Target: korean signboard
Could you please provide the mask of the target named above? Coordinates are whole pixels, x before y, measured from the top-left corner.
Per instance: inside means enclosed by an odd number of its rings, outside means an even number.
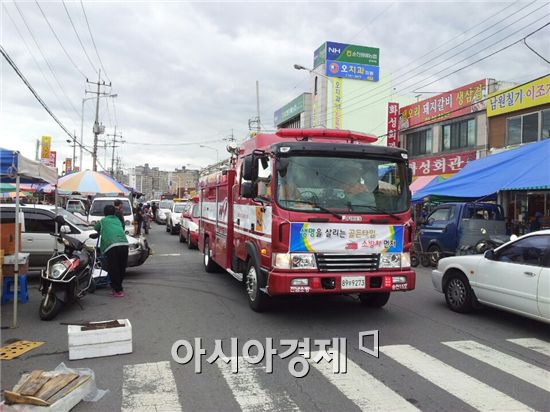
[[[399,103],[393,102],[388,102],[387,127],[387,146],[392,147],[398,147],[398,131],[399,123],[398,125],[399,117]]]
[[[481,111],[485,109],[486,80],[483,79],[433,97],[401,108],[400,111],[400,130],[411,128],[461,116],[471,113]]]
[[[274,113],[274,122],[275,126],[277,126],[292,118],[301,113],[305,111],[305,98],[306,94],[305,93],[297,97]]]
[[[427,158],[409,160],[409,165],[413,172],[413,176],[426,176],[430,175],[453,174],[462,169],[469,161],[476,160],[476,151],[465,152],[452,154],[435,156]]]
[[[391,252],[403,252],[403,226],[395,225],[381,225],[334,223],[309,223],[291,223],[289,252],[342,252],[350,254],[357,254]]]
[[[43,159],[49,159],[50,157],[51,143],[52,138],[49,136],[42,136],[41,141],[41,154],[40,158]]]
[[[326,43],[323,43],[319,48],[315,50],[314,55],[314,62],[313,67],[314,69],[324,63],[326,59]]]
[[[333,93],[332,92],[333,100],[332,104],[333,118],[332,127],[335,129],[342,129],[342,97],[343,79],[336,78],[332,81]]]
[[[70,158],[66,158],[64,163],[65,165],[65,174],[70,174],[72,171],[72,159]]]
[[[377,48],[354,45],[332,42],[326,42],[326,59],[329,60],[360,64],[364,65],[379,66],[379,49]]]
[[[487,101],[487,116],[490,117],[519,110],[550,103],[550,76],[545,77],[534,81],[519,87],[512,88],[505,91],[500,91],[489,95]]]
[[[379,81],[379,67],[362,64],[327,60],[326,65],[326,76],[345,78],[358,80]]]

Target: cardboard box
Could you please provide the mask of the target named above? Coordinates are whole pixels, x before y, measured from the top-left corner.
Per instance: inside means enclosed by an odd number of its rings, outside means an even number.
[[[2,223],[0,226],[0,247],[4,250],[4,254],[7,255],[13,254],[15,251],[15,223]],[[19,250],[21,250],[21,230],[19,233]]]
[[[4,256],[4,263],[2,266],[2,273],[4,277],[14,276],[15,264],[15,255],[11,254]],[[28,270],[29,266],[28,267],[29,258],[30,254],[21,252],[19,255],[19,274],[24,275],[28,274]]]

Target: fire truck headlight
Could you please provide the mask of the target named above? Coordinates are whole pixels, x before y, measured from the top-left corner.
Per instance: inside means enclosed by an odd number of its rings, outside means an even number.
[[[407,252],[401,254],[401,267],[404,268],[410,268],[411,266],[410,258],[410,254]]]
[[[273,256],[273,266],[278,269],[290,269],[291,265],[291,261],[290,254],[284,253],[274,253]]]
[[[273,253],[273,266],[278,269],[316,269],[317,267],[315,258],[314,254],[308,253]]]
[[[401,268],[401,253],[382,253],[380,257],[380,261],[379,268]]]
[[[316,269],[317,267],[315,258],[314,254],[308,253],[302,253],[298,254],[294,253],[295,254],[291,254],[291,263],[292,269]]]

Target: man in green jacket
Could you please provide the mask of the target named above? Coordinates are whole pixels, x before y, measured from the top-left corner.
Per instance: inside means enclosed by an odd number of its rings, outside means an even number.
[[[101,234],[100,243],[100,250],[102,254],[106,256],[107,262],[107,270],[109,274],[114,297],[124,297],[122,283],[126,269],[128,257],[128,242],[123,227],[121,226],[119,218],[115,214],[116,210],[113,205],[106,205],[104,208],[104,215],[106,216],[97,223],[93,228]]]

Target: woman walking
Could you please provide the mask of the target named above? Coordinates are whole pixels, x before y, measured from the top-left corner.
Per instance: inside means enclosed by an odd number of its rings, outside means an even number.
[[[116,211],[114,205],[105,205],[104,212],[105,217],[100,220],[93,228],[100,234],[100,250],[102,254],[106,256],[107,264],[107,271],[110,277],[114,297],[124,297],[122,284],[126,269],[128,257],[128,242],[123,227],[121,226],[119,218],[115,214]]]

